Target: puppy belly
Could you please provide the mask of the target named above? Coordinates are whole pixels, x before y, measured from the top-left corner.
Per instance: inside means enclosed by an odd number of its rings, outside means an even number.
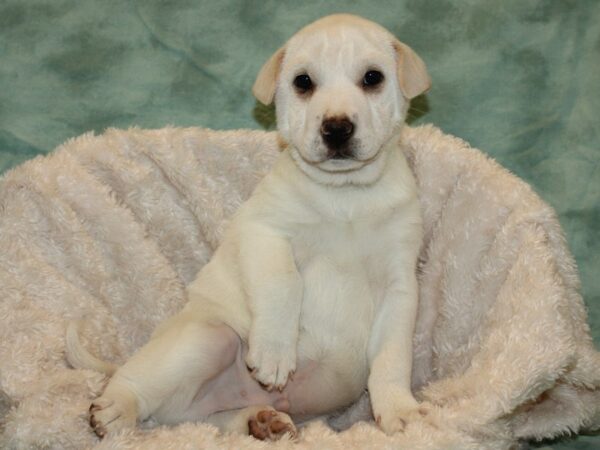
[[[269,392],[261,387],[257,381],[252,378],[245,364],[244,357],[247,352],[237,334],[238,347],[234,361],[219,374],[203,384],[195,396],[190,409],[191,417],[187,420],[201,420],[216,412],[238,409],[254,405],[271,405],[283,411],[287,409],[286,395],[278,391]]]
[[[280,411],[301,417],[319,414],[337,409],[355,400],[362,392],[362,381],[349,383],[350,377],[340,376],[335,367],[322,362],[304,359],[299,361],[298,369],[283,391],[274,390],[269,392],[252,377],[245,364],[244,357],[248,349],[238,338],[239,346],[235,359],[232,364],[218,375],[204,384],[197,393],[184,420],[201,420],[216,412],[237,409],[255,405],[269,405]]]

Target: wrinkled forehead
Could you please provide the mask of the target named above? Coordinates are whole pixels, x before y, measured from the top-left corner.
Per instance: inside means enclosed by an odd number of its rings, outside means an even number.
[[[393,37],[383,30],[377,28],[340,24],[335,26],[321,27],[307,27],[290,39],[287,44],[282,67],[284,72],[291,72],[326,66],[345,72],[357,70],[363,70],[370,66],[382,68],[386,66],[392,66],[395,62],[395,54],[393,48]]]

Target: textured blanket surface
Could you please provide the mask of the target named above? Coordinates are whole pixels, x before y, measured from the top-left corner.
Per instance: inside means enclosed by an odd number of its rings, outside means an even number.
[[[151,421],[139,429],[98,442],[87,424],[87,406],[107,381],[94,371],[69,369],[63,356],[66,321],[79,318],[85,346],[100,357],[120,363],[147,340],[156,324],[179,309],[185,302],[184,288],[213,253],[228,219],[277,157],[276,134],[257,131],[218,132],[195,128],[169,128],[157,130],[111,130],[98,137],[89,134],[67,142],[48,157],[39,157],[6,174],[0,182],[0,385],[3,405],[1,448],[114,449],[119,448],[264,448],[265,444],[245,436],[219,435],[210,425],[196,424],[157,428]],[[539,199],[527,185],[460,140],[427,126],[404,131],[402,144],[420,187],[426,237],[419,264],[421,303],[415,339],[414,389],[430,410],[428,417],[410,424],[406,433],[388,438],[372,424],[366,397],[334,422],[339,428],[350,428],[338,434],[319,422],[304,427],[298,443],[278,442],[277,448],[305,448],[508,449],[517,439],[546,438],[600,427],[600,359],[593,347],[578,286],[578,277],[553,210]]]

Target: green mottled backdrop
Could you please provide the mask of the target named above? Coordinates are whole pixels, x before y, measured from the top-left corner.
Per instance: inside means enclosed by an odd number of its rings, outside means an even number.
[[[531,184],[558,212],[581,271],[584,293],[596,342],[600,344],[600,0],[415,0],[307,1],[95,0],[0,0],[0,172],[54,147],[66,139],[90,130],[101,132],[107,127],[195,125],[217,128],[259,128],[265,123],[250,93],[253,78],[266,58],[300,26],[331,12],[353,12],[379,22],[420,53],[430,70],[434,85],[428,95],[414,106],[415,123],[431,122],[483,149]],[[554,448],[600,449],[600,437],[581,437],[576,441],[547,444]]]

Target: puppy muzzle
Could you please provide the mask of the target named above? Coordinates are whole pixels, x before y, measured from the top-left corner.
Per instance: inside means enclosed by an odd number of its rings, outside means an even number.
[[[327,159],[349,159],[355,157],[350,144],[352,136],[354,135],[355,125],[346,117],[336,117],[324,119],[321,125],[320,132],[323,141],[327,147]]]

